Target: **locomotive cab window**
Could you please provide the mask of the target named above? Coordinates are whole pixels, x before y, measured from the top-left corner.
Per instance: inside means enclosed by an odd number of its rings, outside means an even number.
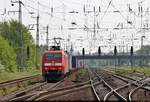
[[[61,54],[54,54],[54,59],[59,60],[61,60],[62,57]]]
[[[59,53],[51,54],[53,53],[48,53],[46,54],[45,55],[45,60],[61,60],[62,58],[61,54]]]

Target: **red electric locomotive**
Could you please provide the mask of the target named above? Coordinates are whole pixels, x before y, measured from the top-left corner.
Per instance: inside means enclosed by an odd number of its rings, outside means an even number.
[[[70,72],[71,66],[71,57],[69,58],[68,54],[63,51],[59,50],[55,51],[45,51],[43,55],[42,62],[42,74],[45,80],[48,81],[55,80],[59,80],[61,79]]]

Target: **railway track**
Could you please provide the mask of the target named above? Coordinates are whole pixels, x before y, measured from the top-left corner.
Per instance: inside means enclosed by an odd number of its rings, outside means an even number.
[[[37,83],[36,85],[32,85],[24,89],[20,90],[15,93],[11,93],[13,94],[7,96],[0,100],[1,101],[9,101],[7,100],[12,101],[20,101],[29,100],[27,99],[32,100],[30,99],[36,96],[36,95],[47,90],[49,90],[55,87],[60,84],[63,80],[60,81],[56,83],[49,83],[45,82],[41,83]]]
[[[134,79],[138,80],[138,79],[142,78],[141,79],[150,77],[150,76],[145,76],[144,73],[143,73],[139,71],[133,70],[135,71],[132,71],[125,74],[132,74],[133,78]],[[119,70],[120,69],[110,68],[103,68],[103,70],[105,70],[110,71],[115,73],[115,70]],[[124,74],[124,76],[125,76],[125,75]]]
[[[89,81],[79,84],[75,85],[73,85],[65,87],[55,88],[58,86],[65,80],[68,78],[66,76],[66,78],[56,83],[49,83],[49,86],[48,83],[42,83],[36,86],[32,89],[32,90],[31,92],[28,88],[29,91],[27,92],[31,94],[23,94],[24,93],[23,91],[19,93],[23,93],[19,95],[17,94],[13,95],[13,97],[9,97],[8,99],[8,97],[2,100],[3,101],[9,100],[10,101],[40,101],[45,100],[43,101],[47,100],[60,96],[75,92],[81,90],[85,89],[89,87],[90,87],[90,85]]]
[[[105,97],[104,96],[106,95],[107,97],[107,93],[112,92],[113,90],[113,92],[117,98],[121,99],[122,100],[126,100],[124,97],[114,90],[114,87],[116,87],[109,84],[111,83],[106,82],[109,80],[106,81],[100,76],[95,72],[92,72],[91,70],[91,75],[94,74],[92,75],[96,75],[96,76],[99,80],[101,83],[101,87],[92,87],[92,88],[94,91],[94,93],[98,101],[105,100]],[[100,93],[103,93],[103,97],[101,97]],[[105,92],[105,95],[104,94]]]
[[[63,97],[66,95],[86,89],[91,88],[92,88],[96,100],[101,101],[136,101],[140,99],[142,101],[150,101],[149,99],[150,95],[150,83],[147,81],[145,81],[145,78],[137,80],[125,76],[119,75],[109,72],[105,70],[99,69],[87,69],[89,76],[89,80],[85,82],[80,83],[73,85],[65,86],[61,86],[61,84],[65,79],[66,81],[68,77],[56,83],[45,83],[47,82],[41,83],[37,83],[37,84],[33,86],[29,86],[29,87],[19,92],[4,98],[0,100],[1,101],[45,101],[49,101],[54,100],[59,97]],[[101,73],[97,73],[100,71],[101,71]]]
[[[0,83],[0,90],[3,90],[4,88],[7,89],[5,88],[10,88],[15,86],[26,81],[31,81],[36,79],[40,80],[42,78],[40,74],[36,75],[35,75],[22,78],[17,79],[4,82]]]
[[[28,101],[32,100],[36,100],[38,98],[42,99],[41,97],[48,95],[50,93],[55,93],[55,91],[58,92],[62,92],[66,90],[69,90],[73,88],[82,86],[83,85],[75,86],[64,87],[61,89],[62,88],[55,89],[55,87],[59,86],[61,83],[62,82],[68,78],[67,76],[66,78],[65,78],[62,80],[56,83],[45,83],[47,82],[41,83],[37,83],[34,85],[29,86],[25,88],[12,93],[1,98],[0,101],[23,101],[30,100]],[[11,83],[13,82],[14,84],[13,80]],[[15,79],[14,81],[16,81]]]
[[[148,88],[146,88],[149,87],[149,83],[150,82],[144,82],[144,81],[142,82],[145,78],[138,80],[137,80],[130,78],[122,76],[116,75],[113,73],[111,73],[111,74],[107,72],[107,77],[103,76],[104,75],[100,75],[95,71],[88,71],[89,73],[90,78],[91,82],[91,84],[92,84],[94,80],[92,79],[92,75],[93,77],[97,76],[99,81],[102,82],[96,87],[92,87],[95,97],[98,101],[121,101],[119,100],[124,101],[137,101],[137,97],[141,91],[142,92],[145,94],[141,96],[147,95],[148,98],[150,91],[150,89]],[[147,102],[147,98],[143,97],[142,99],[145,99]],[[117,84],[116,84],[112,84],[113,81],[117,83]],[[121,82],[123,84],[118,84],[119,83]],[[145,87],[143,86],[146,86],[147,84],[147,87]],[[117,81],[117,82],[115,81],[116,79]],[[99,94],[102,93],[104,94]]]
[[[8,88],[12,88],[18,86],[18,85],[21,86],[21,84],[27,81],[37,81],[37,82],[41,81],[42,78],[41,75],[37,74],[39,75],[35,75],[22,78],[13,80],[0,83],[0,90],[5,91],[7,91]],[[6,100],[8,97],[8,100],[12,98],[20,95],[23,94],[27,93],[29,90],[34,90],[35,87],[39,86],[41,86],[39,85],[43,83],[37,83],[39,84],[35,84],[34,87],[29,86],[23,89],[22,89],[18,92],[19,91],[13,92],[12,92],[9,94],[4,96],[0,96],[1,100],[0,98],[0,102],[2,100]]]
[[[59,96],[59,97],[63,95],[69,94],[77,91],[85,89],[90,87],[89,81],[76,85],[69,86],[56,89],[48,91],[45,93],[45,92],[43,93],[47,95],[42,95],[41,93],[40,97],[35,100],[36,101],[44,101],[42,100],[46,101],[44,100],[48,101],[48,100]]]

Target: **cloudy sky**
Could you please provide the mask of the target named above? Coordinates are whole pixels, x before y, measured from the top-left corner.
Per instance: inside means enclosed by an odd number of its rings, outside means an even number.
[[[23,12],[22,17],[23,15],[23,22],[27,27],[31,24],[36,24],[36,19],[32,17],[36,17],[38,8],[39,6],[40,22],[40,44],[46,44],[46,32],[45,27],[49,24],[49,39],[52,39],[54,37],[61,37],[65,39],[62,43],[62,47],[65,49],[72,44],[75,51],[81,51],[83,47],[86,49],[86,53],[95,52],[97,51],[98,46],[101,46],[102,52],[108,52],[113,51],[115,44],[120,52],[125,52],[129,51],[131,45],[133,45],[136,51],[141,47],[141,36],[145,35],[144,41],[144,45],[149,44],[150,42],[149,30],[141,30],[144,26],[149,28],[150,24],[149,20],[150,18],[149,13],[150,0],[22,0],[23,4],[22,8]],[[18,20],[18,13],[11,13],[10,11],[18,11],[18,3],[11,7],[11,0],[0,0],[0,21],[5,21],[9,20],[14,19]],[[30,31],[34,39],[36,35],[36,31]],[[142,8],[142,13],[139,12],[139,8],[140,4]],[[35,14],[31,15],[30,12],[35,12]],[[4,10],[6,7],[6,14],[4,14]],[[95,7],[95,13],[93,12]],[[114,29],[118,27],[120,29]],[[130,12],[128,11],[130,7]],[[142,14],[142,19],[140,18]],[[36,26],[33,27],[36,29]],[[51,44],[51,41],[48,42]],[[66,39],[71,39],[69,40]]]

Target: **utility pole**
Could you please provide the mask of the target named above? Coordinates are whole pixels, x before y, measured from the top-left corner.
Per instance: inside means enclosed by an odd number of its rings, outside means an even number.
[[[143,38],[145,38],[145,36],[141,36],[141,55],[143,55]]]
[[[23,39],[22,26],[22,5],[25,5],[21,2],[23,1],[18,0],[20,1],[13,1],[11,0],[12,6],[14,6],[14,3],[18,3],[19,5],[19,10],[17,11],[9,11],[12,12],[18,12],[19,13],[18,17],[19,25],[18,24],[19,28],[20,37],[18,41],[19,42],[18,55],[19,53],[18,60],[18,65],[17,68],[19,73],[19,71],[23,72],[23,66],[24,68],[23,63]],[[21,67],[21,68],[18,67],[22,66]]]
[[[37,20],[37,26],[36,39],[36,69],[39,69],[38,63],[39,55],[38,57],[39,49],[39,1],[38,4],[38,14],[36,18]]]
[[[46,39],[47,37],[46,41],[47,45],[47,49],[48,51],[49,41],[48,37],[49,35],[49,26],[47,24],[46,31],[47,36]]]
[[[95,15],[96,17],[95,7],[93,8],[94,12],[94,33],[93,37],[94,43],[94,50],[95,48],[95,38],[96,34],[95,36],[96,32],[96,27],[95,22],[96,18]]]

